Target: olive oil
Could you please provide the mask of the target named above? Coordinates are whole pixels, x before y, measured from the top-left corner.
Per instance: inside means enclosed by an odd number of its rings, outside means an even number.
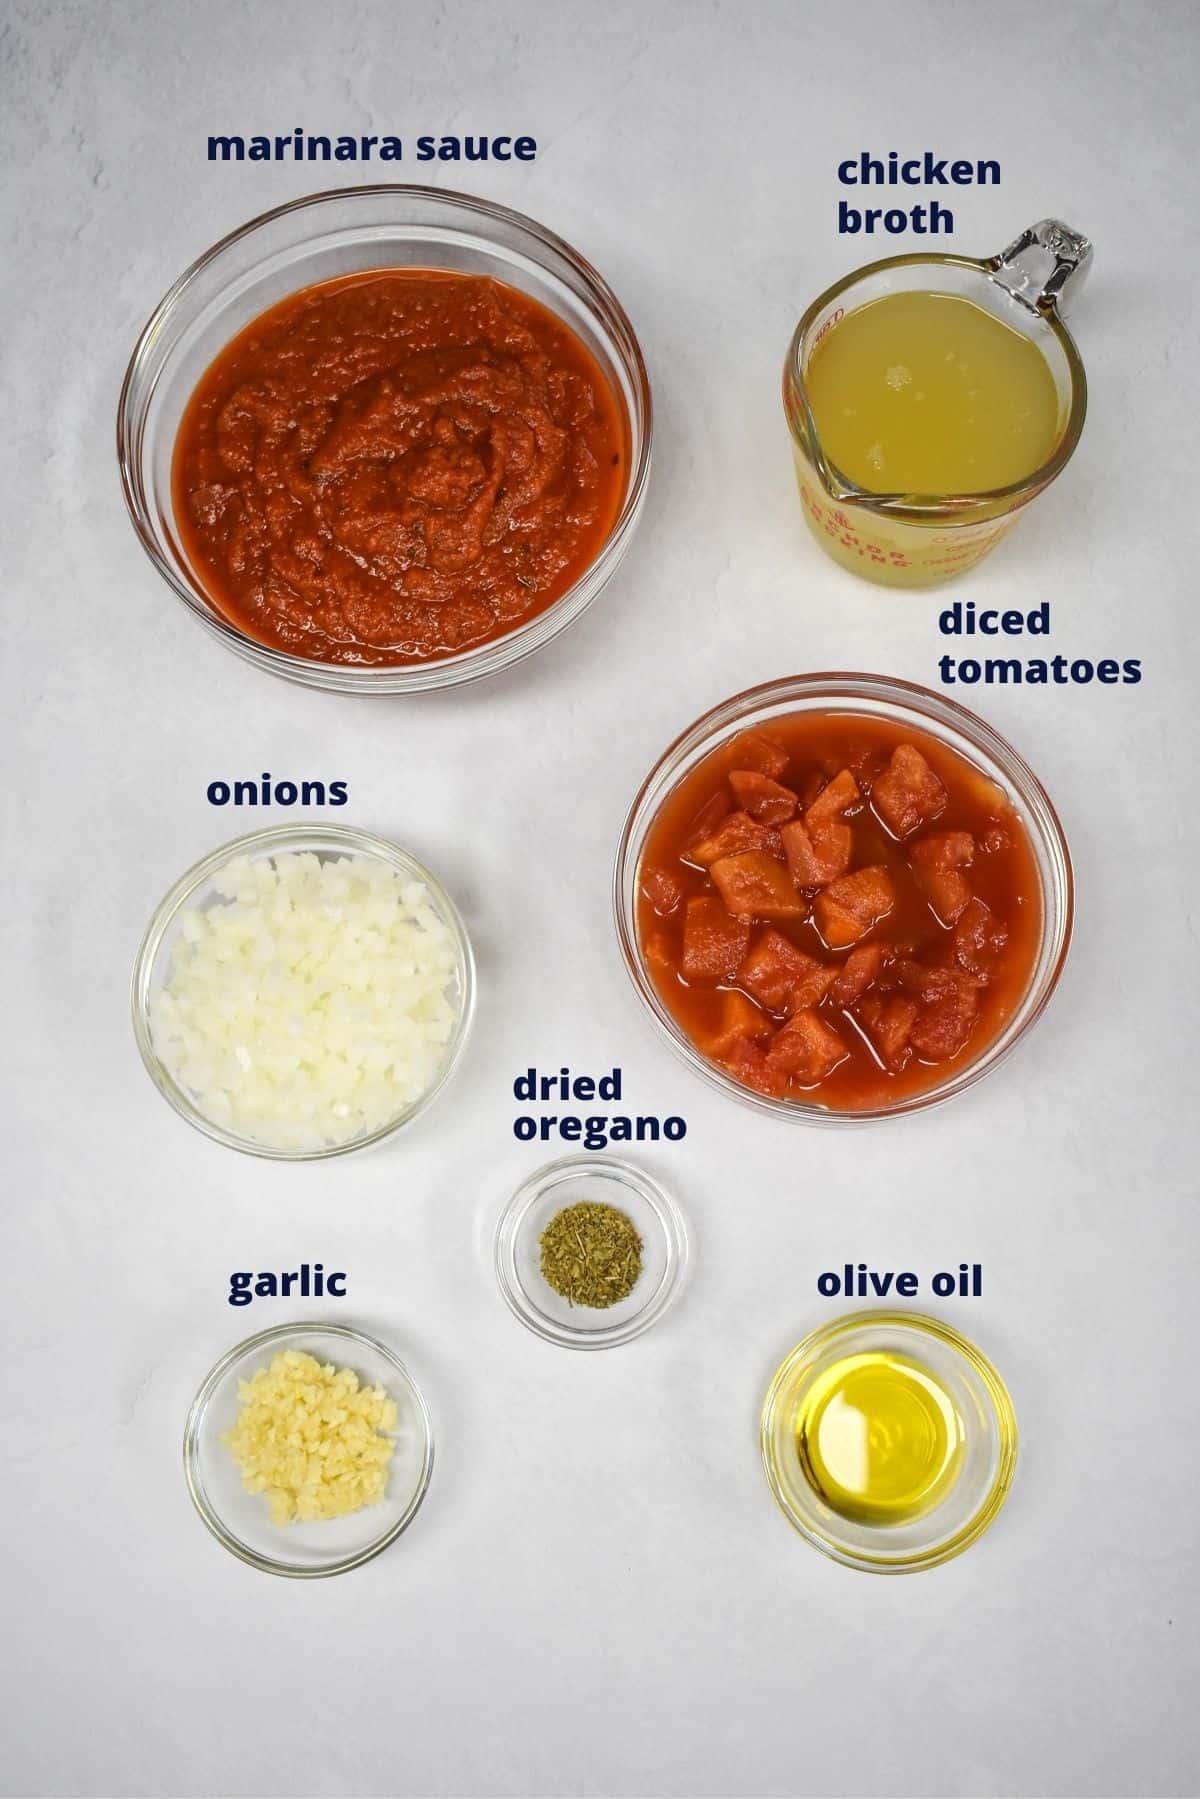
[[[1061,434],[1058,395],[1049,365],[1036,344],[976,304],[952,294],[914,292],[889,294],[848,312],[819,342],[806,369],[806,389],[826,459],[857,486],[870,492],[943,497],[989,492],[1027,479],[1050,458]]]
[[[804,1393],[796,1419],[796,1442],[802,1471],[810,1486],[835,1512],[852,1521],[873,1525],[902,1525],[924,1516],[944,1499],[956,1481],[964,1455],[964,1426],[951,1394],[925,1367],[898,1352],[878,1350],[844,1356],[818,1375]]]

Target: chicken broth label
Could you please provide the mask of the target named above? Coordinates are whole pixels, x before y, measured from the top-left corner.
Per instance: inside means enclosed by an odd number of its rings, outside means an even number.
[[[1075,686],[1139,685],[1143,677],[1141,659],[1122,656],[1082,657],[1063,652],[1021,657],[978,653],[966,656],[945,652],[937,663],[941,684],[952,687],[984,685]],[[975,602],[957,600],[937,613],[937,629],[944,638],[1049,637],[1052,630],[1051,603],[1047,600],[1027,610],[1016,608],[978,608]]]
[[[923,1283],[920,1275],[911,1270],[878,1270],[863,1262],[843,1264],[840,1268],[823,1271],[816,1279],[816,1291],[823,1298],[862,1298],[866,1299],[913,1298],[925,1292],[939,1298],[960,1297],[981,1297],[983,1290],[982,1264],[962,1262],[953,1267],[937,1271]]]
[[[855,190],[854,203],[842,197],[838,203],[837,229],[840,235],[897,235],[911,231],[914,235],[949,236],[955,232],[955,217],[951,208],[934,199],[905,206],[896,204],[868,205],[863,189],[906,187],[937,190],[968,186],[999,186],[1001,179],[1001,165],[996,159],[940,156],[929,150],[905,157],[895,150],[877,154],[864,150],[841,159],[836,169],[839,185]]]
[[[547,1073],[532,1066],[521,1072],[513,1081],[513,1096],[522,1106],[531,1108],[513,1117],[513,1135],[522,1143],[568,1142],[593,1152],[601,1152],[613,1144],[681,1142],[687,1134],[687,1122],[680,1116],[598,1110],[602,1105],[620,1105],[624,1099],[624,1077],[621,1068],[615,1066],[599,1075],[577,1074],[565,1066]]]

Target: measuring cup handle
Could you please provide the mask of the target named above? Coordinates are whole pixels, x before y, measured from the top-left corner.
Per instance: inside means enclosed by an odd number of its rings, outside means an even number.
[[[1093,246],[1085,236],[1058,220],[1045,219],[1023,231],[1001,254],[989,260],[990,277],[1015,298],[1034,311],[1043,313],[1055,308],[1061,313],[1065,313],[1067,299],[1077,298],[1092,262]]]

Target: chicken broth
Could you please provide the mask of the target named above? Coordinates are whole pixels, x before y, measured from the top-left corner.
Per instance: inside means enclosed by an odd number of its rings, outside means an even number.
[[[1050,368],[1040,349],[1022,334],[974,303],[953,295],[915,292],[889,294],[849,312],[817,345],[807,372],[809,395],[823,449],[833,464],[865,491],[939,496],[992,491],[1026,479],[1050,458],[1061,434],[1058,395]]]

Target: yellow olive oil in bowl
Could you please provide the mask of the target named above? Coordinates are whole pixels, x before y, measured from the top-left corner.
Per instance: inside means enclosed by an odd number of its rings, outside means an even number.
[[[761,1418],[761,1449],[769,1485],[786,1517],[813,1546],[846,1565],[873,1572],[913,1572],[946,1561],[975,1541],[999,1511],[1012,1480],[1017,1446],[1016,1421],[1005,1386],[991,1364],[973,1344],[939,1320],[902,1312],[864,1312],[840,1319],[805,1338],[782,1363],[769,1388]]]
[[[884,1525],[921,1518],[943,1500],[958,1476],[963,1458],[965,1429],[951,1393],[932,1373],[908,1357],[884,1350],[845,1356],[823,1372],[805,1392],[796,1416],[796,1441],[801,1467],[808,1481],[834,1511],[862,1523]]]

